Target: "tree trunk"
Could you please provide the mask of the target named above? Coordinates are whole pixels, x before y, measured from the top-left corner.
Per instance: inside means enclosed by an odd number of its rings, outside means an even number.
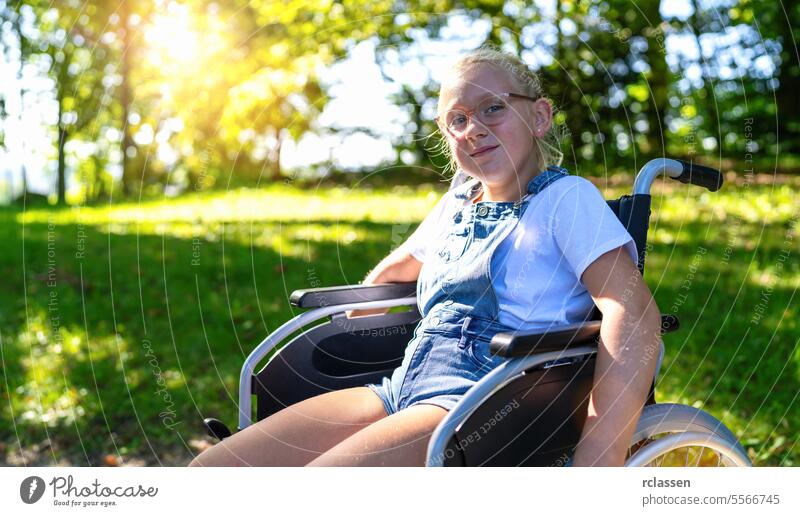
[[[62,205],[66,203],[65,193],[66,189],[66,183],[65,150],[65,146],[68,136],[68,132],[64,126],[62,118],[62,103],[59,99],[58,128],[58,140],[57,145],[58,155],[57,178],[57,186],[58,204]]]
[[[120,22],[122,29],[122,50],[120,72],[121,79],[119,100],[121,108],[121,123],[122,131],[121,146],[122,190],[123,196],[129,196],[132,192],[132,185],[133,179],[128,156],[128,149],[134,146],[128,121],[130,110],[131,99],[130,82],[130,55],[132,51],[131,42],[130,11],[128,3],[123,1],[119,7]]]
[[[103,169],[104,163],[95,153],[92,158],[95,173],[93,179],[93,185],[91,185],[91,200],[98,200],[104,195],[105,191],[103,177]]]
[[[703,112],[704,119],[708,115],[709,128],[711,132],[718,139],[718,147],[721,153],[722,141],[722,132],[720,126],[719,116],[717,103],[711,75],[710,68],[703,59],[702,54],[700,38],[700,31],[699,6],[697,0],[692,0],[691,4],[694,10],[694,12],[689,21],[689,26],[695,38],[698,49],[700,53],[700,64],[702,72],[703,87],[706,97],[706,108]],[[692,155],[695,149],[692,149]]]
[[[19,93],[19,108],[18,121],[21,127],[24,121],[24,100],[26,91],[23,80],[27,41],[21,29],[21,13],[19,9],[15,7],[14,12],[14,20],[12,23],[12,29],[18,42],[20,54],[19,57],[19,65],[16,72],[17,76],[17,82],[20,86]],[[21,164],[22,186],[21,198],[24,198],[28,192],[27,170],[24,161],[26,155],[25,146],[25,138],[21,138],[21,153],[22,157]]]
[[[646,54],[647,62],[650,68],[650,75],[648,79],[651,92],[651,104],[647,110],[648,129],[647,140],[649,148],[647,154],[651,157],[664,157],[666,152],[664,131],[665,127],[664,117],[668,103],[668,90],[670,82],[670,76],[666,61],[666,35],[662,28],[659,8],[660,0],[648,0],[639,4],[646,24],[643,35],[647,38],[648,48]]]
[[[416,127],[416,131],[412,136],[412,140],[411,144],[414,153],[417,166],[423,166],[427,161],[427,152],[425,148],[426,139],[423,133],[426,121],[422,113],[424,98],[417,98],[414,91],[406,85],[402,85],[403,94],[407,101],[411,106],[411,119]],[[423,93],[422,97],[424,97],[425,89],[423,85]]]
[[[779,76],[779,85],[776,93],[778,132],[777,138],[782,158],[788,154],[800,152],[800,126],[797,116],[800,111],[800,54],[795,44],[797,39],[793,37],[793,32],[800,22],[797,18],[798,9],[789,7],[784,15],[778,15],[776,22],[779,26],[778,33],[782,40],[781,62]]]
[[[21,196],[24,197],[26,196],[28,192],[28,188],[27,171],[25,166],[23,162],[21,167],[22,177],[22,189]]]

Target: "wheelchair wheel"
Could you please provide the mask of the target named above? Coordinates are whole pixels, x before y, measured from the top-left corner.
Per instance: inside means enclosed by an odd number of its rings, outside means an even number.
[[[646,406],[642,412],[626,462],[626,466],[640,466],[663,467],[675,466],[686,467],[714,467],[751,466],[750,460],[733,433],[718,420],[706,412],[688,405],[674,404],[656,404]]]

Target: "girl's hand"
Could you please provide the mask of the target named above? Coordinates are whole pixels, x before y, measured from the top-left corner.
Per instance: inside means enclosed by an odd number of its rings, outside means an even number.
[[[355,317],[359,317],[373,315],[384,314],[388,312],[387,308],[382,309],[357,310],[344,311],[347,318],[351,319]]]

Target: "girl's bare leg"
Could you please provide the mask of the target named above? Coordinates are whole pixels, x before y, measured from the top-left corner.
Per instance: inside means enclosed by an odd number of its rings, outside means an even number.
[[[225,439],[198,455],[188,466],[303,466],[345,439],[387,416],[381,400],[373,391],[366,387],[355,387],[321,394],[285,408],[269,417]]]
[[[417,404],[377,421],[340,442],[309,463],[308,466],[424,466],[429,441],[434,430],[447,413],[446,409],[430,404]]]

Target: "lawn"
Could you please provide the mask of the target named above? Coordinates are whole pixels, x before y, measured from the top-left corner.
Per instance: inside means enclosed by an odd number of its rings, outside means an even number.
[[[358,283],[375,264],[406,238],[441,194],[443,186],[303,189],[278,183],[262,189],[242,189],[107,206],[0,210],[0,274],[0,344],[4,401],[0,409],[0,460],[6,464],[185,464],[205,444],[201,418],[216,415],[235,428],[237,377],[244,358],[264,336],[297,312],[287,302],[293,289]],[[692,404],[713,413],[739,436],[756,465],[798,465],[800,366],[797,289],[800,284],[797,225],[800,208],[800,181],[794,179],[775,184],[750,184],[739,178],[716,193],[680,184],[658,184],[654,190],[646,278],[662,311],[680,315],[681,330],[665,337],[666,354],[657,391],[657,401]],[[598,182],[606,197],[618,197],[628,189]]]

